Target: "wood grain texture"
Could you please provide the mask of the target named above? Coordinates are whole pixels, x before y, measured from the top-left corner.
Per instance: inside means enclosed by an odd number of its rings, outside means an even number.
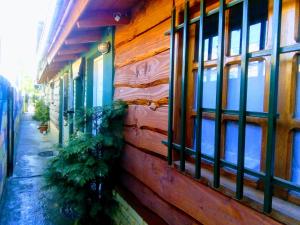
[[[147,32],[124,44],[116,48],[115,66],[118,68],[150,57],[160,53],[169,49],[169,36],[165,36],[164,33],[170,26],[170,21],[164,21],[152,29]]]
[[[133,87],[147,87],[157,85],[157,84],[168,83],[169,69],[169,51],[166,51],[147,59],[131,64],[127,65],[116,70],[114,84],[118,87],[122,86]]]
[[[152,28],[161,22],[169,18],[171,13],[172,1],[166,0],[152,0],[150,1],[141,1],[132,11],[132,19],[129,25],[127,26],[118,27],[116,30],[115,42],[117,47],[121,45],[125,42],[132,40],[139,35],[144,32]],[[150,19],[144,19],[148,17]],[[130,29],[127,28],[130,27]]]
[[[151,190],[147,187],[141,182],[129,174],[124,171],[121,176],[121,181],[122,185],[126,188],[145,206],[165,220],[168,224],[177,225],[195,225],[199,223],[183,212],[179,210],[165,201],[160,198]]]
[[[131,146],[126,145],[121,164],[124,169],[146,185],[154,192],[158,194],[161,198],[190,215],[198,221],[204,224],[212,224],[216,225],[229,224],[249,224],[253,225],[270,224],[279,224],[279,223],[266,216],[247,207],[230,198],[225,196],[179,172],[171,167],[167,166],[167,162],[158,158],[145,153]]]
[[[169,85],[167,84],[164,84],[156,86],[147,88],[137,88],[123,87],[119,87],[115,89],[114,98],[117,99],[121,99],[125,101],[130,101],[139,99],[143,99],[153,101],[157,101],[168,96]]]
[[[124,137],[126,142],[131,144],[138,148],[164,156],[167,156],[167,147],[163,144],[162,143],[163,140],[167,140],[167,136],[150,130],[135,128],[137,127],[125,127],[124,130]]]
[[[126,125],[135,126],[139,128],[149,127],[152,128],[167,132],[168,122],[168,108],[165,104],[165,106],[158,107],[157,109],[153,110],[150,106],[136,105],[129,105],[128,110],[128,112],[125,119],[125,123]]]

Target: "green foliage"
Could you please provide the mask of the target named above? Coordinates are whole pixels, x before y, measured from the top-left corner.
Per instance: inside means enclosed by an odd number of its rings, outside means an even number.
[[[39,121],[43,124],[45,124],[50,120],[49,107],[44,101],[45,100],[39,99],[41,100],[36,100],[35,105],[35,112],[33,116],[33,119]]]
[[[60,196],[61,205],[71,207],[78,215],[80,219],[80,224],[88,225],[91,224],[103,224],[107,225],[112,224],[111,217],[116,205],[112,192],[114,188],[118,174],[118,163],[123,145],[123,121],[127,106],[124,102],[116,101],[110,106],[98,107],[85,111],[78,112],[77,126],[78,130],[68,143],[67,146],[60,149],[58,154],[51,162],[46,175],[47,186],[56,188]],[[89,123],[93,123],[93,134],[80,132]]]

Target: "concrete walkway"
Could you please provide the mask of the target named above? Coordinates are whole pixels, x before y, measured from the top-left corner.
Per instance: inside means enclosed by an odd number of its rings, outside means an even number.
[[[47,165],[47,161],[52,157],[45,157],[38,154],[48,151],[53,151],[55,142],[53,137],[49,134],[45,135],[40,134],[37,128],[38,123],[32,120],[30,114],[24,114],[20,126],[19,140],[16,149],[16,162],[13,176],[7,180],[6,186],[1,204],[0,215],[0,225],[58,225],[62,224],[64,225],[71,224],[71,221],[61,216],[59,208],[55,200],[55,193],[43,189],[44,183],[43,174]]]

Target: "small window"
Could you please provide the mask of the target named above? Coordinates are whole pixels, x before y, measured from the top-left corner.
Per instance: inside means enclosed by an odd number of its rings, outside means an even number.
[[[297,71],[296,86],[297,84],[296,89],[296,95],[295,112],[295,118],[298,119],[300,118],[300,56],[298,56],[297,61]]]
[[[250,26],[249,31],[249,52],[261,50],[265,48],[266,40],[266,31],[268,11],[268,0],[255,0],[250,2],[250,9],[249,22]],[[242,26],[242,19],[243,13],[242,4],[238,4],[229,10],[230,13],[229,18],[229,33],[230,37],[229,48],[229,56],[241,55],[241,48],[242,32],[241,34]]]
[[[291,177],[292,182],[296,183],[296,184],[300,185],[300,131],[296,131],[294,134],[293,148],[292,167],[292,179]]]
[[[265,65],[264,61],[256,61],[254,62],[250,62],[248,68],[248,72],[247,95],[247,111],[263,112],[264,97],[265,75]],[[227,109],[234,110],[239,110],[240,86],[241,70],[240,65],[230,65],[228,72],[228,79],[227,102]]]
[[[202,131],[201,146],[201,150],[202,154],[204,154],[208,155],[212,157],[214,156],[214,147],[215,129],[215,121],[210,119],[202,119]],[[196,146],[196,138],[193,138],[194,142],[193,143],[193,147],[195,150]],[[197,125],[195,121],[194,130],[194,137],[195,137]]]
[[[255,125],[251,124],[246,124],[245,151],[245,167],[251,169],[259,171],[260,169],[261,154],[262,136],[262,130],[260,126]],[[232,163],[237,164],[238,148],[238,122],[226,122],[226,127],[225,150],[225,160]]]
[[[213,68],[208,68],[204,70],[203,77],[203,108],[208,108],[212,109],[215,108],[216,104],[216,90],[217,72],[217,68],[215,67],[211,67]],[[194,87],[195,85],[194,92],[194,109],[198,108],[197,107],[197,98],[198,88],[197,84],[198,84],[196,75],[194,75],[195,79],[194,78],[195,82]]]

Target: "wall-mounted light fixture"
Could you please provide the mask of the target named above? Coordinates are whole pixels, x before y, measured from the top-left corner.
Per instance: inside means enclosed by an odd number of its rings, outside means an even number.
[[[122,14],[119,12],[115,12],[117,13],[113,13],[114,20],[117,22],[119,22],[121,18]]]
[[[101,54],[105,54],[109,52],[110,50],[110,42],[103,42],[99,44],[97,50],[98,48],[98,50]]]

